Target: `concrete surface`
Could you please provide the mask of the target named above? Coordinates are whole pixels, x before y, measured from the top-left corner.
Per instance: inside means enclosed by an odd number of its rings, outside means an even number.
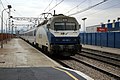
[[[24,41],[20,39],[15,38],[17,39],[12,39],[11,41],[6,44],[4,44],[4,48],[0,48],[0,67],[45,67],[56,66],[60,66],[60,65],[46,56],[39,51],[34,48],[28,44]]]
[[[116,48],[104,47],[91,45],[82,45],[83,48],[86,48],[96,50],[106,52],[115,54],[120,55],[120,49]]]
[[[63,67],[61,65],[49,58],[41,52],[34,48],[30,45],[24,41],[18,38],[14,38],[16,39],[13,39],[9,42],[6,44],[4,44],[4,48],[0,48],[0,80],[93,80],[93,79],[81,72],[74,70]]]
[[[13,69],[9,68],[3,68],[1,69],[0,67],[0,80],[93,80],[89,78],[90,79],[86,79],[81,76],[80,76],[77,74],[73,72],[69,72],[67,73],[72,74],[70,75],[66,74],[64,71],[60,71],[54,68],[48,67],[34,67],[30,68],[32,67],[27,68],[23,68],[24,67],[20,68],[11,68]]]

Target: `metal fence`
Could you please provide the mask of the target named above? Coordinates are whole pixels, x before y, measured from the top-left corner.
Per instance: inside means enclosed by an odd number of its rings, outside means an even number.
[[[6,43],[7,43],[8,39],[9,41],[10,39],[15,37],[16,36],[12,34],[0,33],[0,40],[1,48],[3,48],[3,44]]]
[[[120,48],[120,32],[103,32],[105,33],[101,32],[103,33],[81,33],[80,35],[81,43],[84,44],[93,45],[100,46],[109,47],[116,48]]]

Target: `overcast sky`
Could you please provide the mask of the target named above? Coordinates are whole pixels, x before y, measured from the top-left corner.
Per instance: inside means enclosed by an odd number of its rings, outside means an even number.
[[[11,14],[16,17],[18,16],[21,17],[36,17],[40,16],[41,13],[46,12],[50,10],[52,8],[57,4],[60,2],[62,3],[60,4],[56,7],[52,10],[49,12],[53,13],[53,10],[56,10],[57,15],[58,14],[62,14],[60,13],[67,15],[74,13],[78,11],[84,10],[85,9],[102,1],[104,0],[65,0],[62,2],[61,2],[62,0],[1,0],[5,8],[8,4],[12,5],[12,12]],[[120,18],[120,0],[109,0],[104,3],[93,8],[81,13],[74,15],[71,16],[77,17],[76,18],[81,25],[83,25],[82,17],[83,18],[85,18],[86,16],[87,20],[85,21],[86,25],[87,26],[96,25],[102,23],[100,22],[106,23],[109,18],[111,21],[112,22],[114,18],[116,20],[119,16]],[[0,2],[0,13],[3,10],[2,5]],[[71,11],[69,13],[67,12],[73,8],[76,7],[76,8]],[[7,16],[4,16],[4,18],[7,18]],[[13,10],[15,9],[16,11]],[[51,5],[50,3],[51,1]],[[48,6],[49,4],[49,8]],[[80,6],[77,6],[78,5]]]

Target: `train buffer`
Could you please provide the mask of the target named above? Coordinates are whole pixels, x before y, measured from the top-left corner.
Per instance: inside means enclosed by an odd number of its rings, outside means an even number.
[[[81,72],[67,68],[61,66],[60,64],[55,61],[54,61],[45,55],[41,52],[31,46],[24,41],[18,38],[15,38],[6,44],[4,44],[4,48],[1,48],[0,51],[0,80],[93,80],[93,79]]]

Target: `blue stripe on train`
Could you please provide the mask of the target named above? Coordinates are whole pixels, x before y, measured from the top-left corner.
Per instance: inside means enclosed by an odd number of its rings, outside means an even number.
[[[79,37],[51,37],[51,44],[80,44]]]
[[[49,43],[54,44],[80,44],[80,36],[74,37],[55,37],[49,30],[47,31],[47,35],[49,42]]]

